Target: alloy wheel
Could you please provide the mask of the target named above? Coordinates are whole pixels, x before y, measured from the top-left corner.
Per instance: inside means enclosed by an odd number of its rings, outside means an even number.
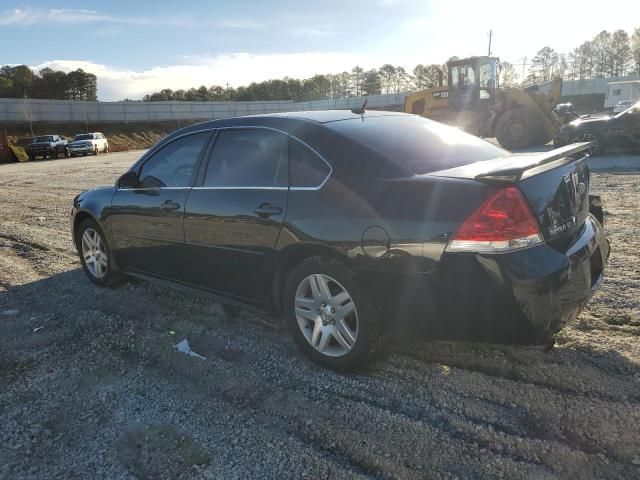
[[[86,266],[90,273],[97,279],[101,279],[106,275],[108,264],[108,259],[106,249],[103,241],[99,233],[95,230],[91,228],[86,228],[83,233],[81,241],[82,254]]]
[[[586,151],[589,155],[593,155],[597,151],[599,147],[598,140],[597,136],[593,134],[588,132],[583,132],[585,133],[581,133],[574,135],[572,143],[590,142],[590,144]]]
[[[343,286],[333,278],[323,274],[312,274],[303,279],[298,285],[295,296],[295,314],[298,325],[304,337],[314,349],[324,355],[335,357],[343,356],[352,350],[358,340],[358,315],[356,306],[351,296]]]

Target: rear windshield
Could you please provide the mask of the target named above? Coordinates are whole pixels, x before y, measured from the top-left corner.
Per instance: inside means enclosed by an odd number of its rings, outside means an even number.
[[[359,119],[331,122],[324,125],[340,132],[367,145],[408,170],[417,174],[423,174],[444,169],[452,168],[484,160],[509,155],[507,151],[488,142],[454,128],[417,116],[398,116],[364,117],[364,121]]]
[[[74,140],[86,140],[93,139],[93,134],[79,134],[78,136],[77,134]]]
[[[38,136],[40,137],[35,137],[33,140],[34,143],[43,142],[51,142],[53,141],[53,137],[51,136]]]

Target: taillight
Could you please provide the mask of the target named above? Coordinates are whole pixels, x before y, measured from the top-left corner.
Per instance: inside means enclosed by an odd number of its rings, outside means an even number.
[[[501,252],[524,248],[538,244],[543,241],[537,221],[521,192],[517,187],[510,186],[497,191],[484,201],[482,205],[467,218],[455,234],[447,247],[447,251],[458,252]]]

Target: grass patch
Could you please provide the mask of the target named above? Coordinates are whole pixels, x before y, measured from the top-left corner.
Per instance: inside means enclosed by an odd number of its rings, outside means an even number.
[[[189,436],[178,432],[170,425],[152,425],[131,430],[126,433],[121,440],[120,449],[121,458],[126,467],[138,479],[182,478],[194,478],[194,466],[207,464],[210,458]]]

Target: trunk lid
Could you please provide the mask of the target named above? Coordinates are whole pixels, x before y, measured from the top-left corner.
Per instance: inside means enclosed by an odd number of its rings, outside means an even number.
[[[564,249],[581,230],[589,213],[589,173],[586,160],[588,156],[584,153],[589,143],[569,145],[549,152],[517,154],[432,173],[430,175],[471,179],[495,185],[516,184],[525,196],[538,220],[544,238],[553,248]]]

